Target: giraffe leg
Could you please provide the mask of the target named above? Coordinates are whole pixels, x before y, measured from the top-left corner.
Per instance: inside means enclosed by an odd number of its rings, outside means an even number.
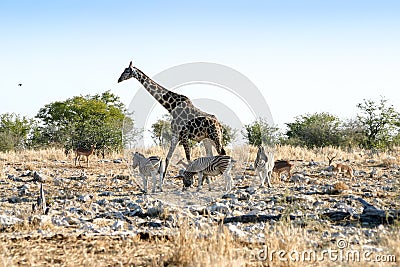
[[[204,138],[203,143],[205,147],[206,152],[206,156],[213,156],[212,149],[212,144],[211,139],[210,141],[207,137],[207,139],[205,139]]]
[[[181,141],[182,145],[184,148],[186,158],[189,164],[190,162],[190,148],[187,140],[183,140],[185,141]]]
[[[223,147],[222,146],[222,142],[220,142],[219,138],[216,137],[213,139],[212,140],[216,149],[218,153],[218,155],[226,155],[226,153]]]
[[[170,159],[171,159],[175,149],[177,145],[179,140],[177,135],[173,135],[171,142],[171,143],[166,159],[165,167],[163,175],[163,179],[164,179],[167,172],[167,171],[169,164]]]

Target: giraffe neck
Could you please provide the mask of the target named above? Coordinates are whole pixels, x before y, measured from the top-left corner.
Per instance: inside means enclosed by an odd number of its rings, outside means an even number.
[[[136,78],[153,97],[165,108],[171,113],[174,108],[181,102],[186,101],[191,102],[187,97],[173,92],[167,89],[154,81],[139,69],[135,68],[137,74]]]

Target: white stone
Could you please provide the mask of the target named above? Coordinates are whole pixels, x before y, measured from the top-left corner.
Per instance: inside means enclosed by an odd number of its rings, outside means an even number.
[[[1,215],[0,216],[0,225],[3,226],[10,226],[16,224],[21,223],[24,221],[18,218],[13,216]]]
[[[125,222],[121,220],[117,220],[117,222],[116,220],[112,226],[112,229],[116,231],[122,230],[124,227]]]

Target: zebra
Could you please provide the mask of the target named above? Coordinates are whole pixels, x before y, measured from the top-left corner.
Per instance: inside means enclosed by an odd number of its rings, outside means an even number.
[[[260,187],[264,187],[265,181],[267,181],[268,187],[271,187],[270,181],[272,177],[272,174],[274,166],[274,156],[273,152],[268,152],[266,155],[266,153],[263,146],[259,146],[258,149],[257,155],[254,164],[254,168],[260,179]]]
[[[194,180],[193,178],[196,173],[198,174],[198,186],[197,191],[200,191],[202,189],[203,179],[203,175],[207,183],[211,192],[211,188],[209,176],[216,176],[222,174],[225,179],[225,191],[230,191],[232,187],[232,179],[230,175],[231,170],[235,161],[229,156],[223,155],[216,155],[218,156],[201,157],[191,162],[187,165],[185,170],[180,170],[178,177],[183,177],[183,186],[182,190],[185,190],[193,184]]]
[[[148,182],[147,177],[152,175],[152,180],[153,184],[152,193],[155,193],[157,180],[156,175],[159,174],[159,188],[161,192],[163,191],[162,187],[163,183],[163,174],[164,168],[162,160],[156,156],[151,156],[147,158],[142,154],[138,152],[134,152],[136,153],[132,153],[133,160],[132,165],[133,169],[139,166],[139,173],[142,179],[144,187],[144,192],[147,193],[147,184]]]

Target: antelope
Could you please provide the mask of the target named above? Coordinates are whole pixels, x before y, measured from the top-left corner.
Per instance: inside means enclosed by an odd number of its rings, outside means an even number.
[[[336,155],[330,158],[329,157],[328,155],[327,157],[329,162],[328,163],[328,164],[330,167],[333,161],[336,157],[338,155]]]
[[[331,158],[327,157],[329,162],[329,166],[332,166],[332,172],[335,172],[336,174],[337,175],[342,172],[346,174],[347,173],[352,179],[354,178],[353,171],[352,167],[345,164],[339,163],[336,164],[336,166],[331,165],[333,161],[336,156],[336,155]]]
[[[339,163],[333,168],[333,172],[336,172],[336,175],[342,172],[346,174],[347,173],[353,180],[354,178],[353,171],[352,167],[349,166],[344,164]]]
[[[76,165],[77,159],[79,163],[79,166],[81,166],[80,163],[80,156],[86,156],[87,162],[87,167],[89,167],[89,156],[94,153],[93,152],[96,147],[95,144],[92,144],[90,149],[85,149],[80,147],[75,150],[75,167]]]
[[[279,179],[281,175],[281,173],[286,171],[288,173],[289,179],[291,176],[291,169],[292,165],[289,161],[283,160],[277,160],[279,161],[275,161],[273,169],[274,174],[275,173],[277,173]]]

